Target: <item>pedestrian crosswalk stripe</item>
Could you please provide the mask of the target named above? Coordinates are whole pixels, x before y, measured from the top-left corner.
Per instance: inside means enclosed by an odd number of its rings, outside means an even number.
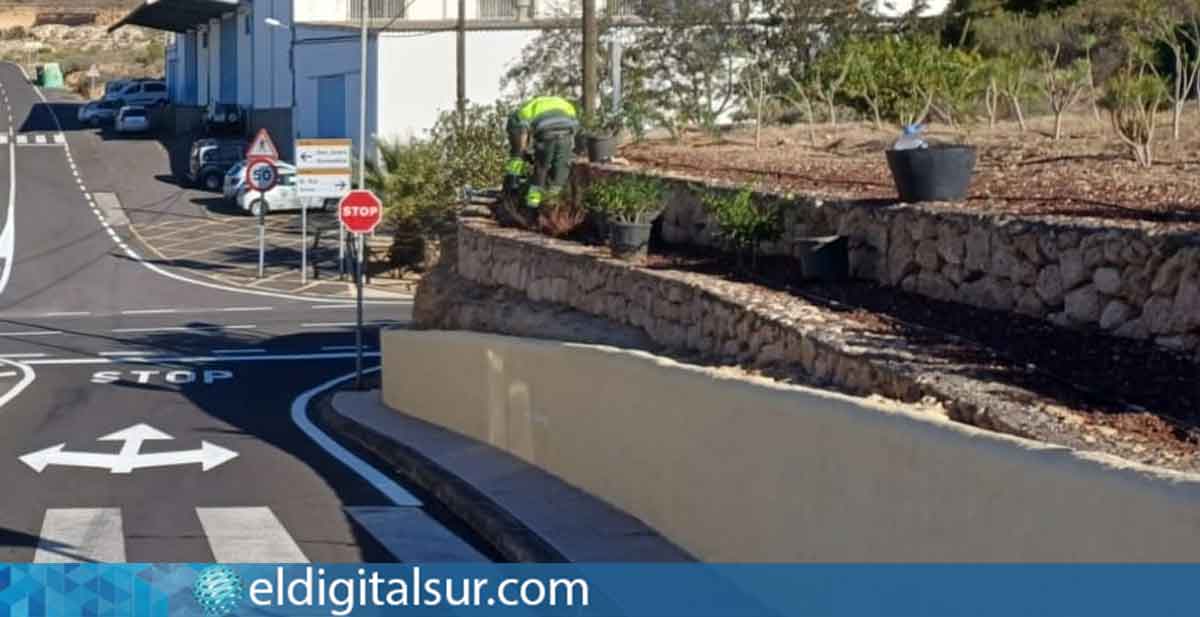
[[[54,143],[59,144],[64,144],[66,141],[65,135],[62,133],[56,133],[53,137]]]
[[[0,134],[0,145],[8,145],[9,141],[9,136],[6,134]]]
[[[17,139],[17,144],[21,145],[29,143],[28,142],[28,136],[26,135],[18,135],[16,139]]]
[[[40,146],[63,146],[67,144],[65,134],[61,133],[48,134],[36,133],[31,133],[27,134],[17,134],[14,141],[17,145]]]
[[[116,508],[80,508],[76,509],[48,509],[45,514],[39,540],[34,559],[34,563],[76,563],[81,562],[124,563],[126,559],[121,510]]]
[[[39,145],[45,145],[47,142],[46,136],[38,134],[34,136],[35,143]]]
[[[344,510],[360,526],[364,529],[398,561],[407,562],[480,562],[488,560],[471,545],[459,538],[419,507],[352,507]]]
[[[215,559],[220,563],[309,563],[308,559],[271,510],[265,507],[197,508],[197,513]]]

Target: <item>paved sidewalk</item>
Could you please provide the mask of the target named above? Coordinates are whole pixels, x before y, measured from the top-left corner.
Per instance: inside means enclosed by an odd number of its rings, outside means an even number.
[[[257,221],[252,217],[208,209],[191,216],[162,217],[154,221],[132,221],[131,230],[158,263],[177,269],[191,276],[204,277],[227,285],[294,294],[351,298],[356,294],[351,277],[339,277],[339,251],[338,222],[332,213],[310,211],[308,233],[308,279],[303,281],[301,275],[303,232],[299,213],[277,213],[267,216],[263,278],[258,278],[258,259],[259,243]],[[374,298],[406,297],[414,294],[417,279],[410,275],[400,279],[394,271],[384,272],[379,261],[386,258],[387,238],[381,237],[373,243],[376,255],[370,283],[365,288],[364,295]],[[112,195],[96,193],[95,199],[115,199]]]
[[[407,480],[430,492],[449,510],[497,548],[502,555],[515,561],[624,562],[664,562],[693,561],[692,557],[639,520],[505,452],[383,406],[378,390],[363,392],[341,391],[317,406],[322,422],[343,436],[367,448],[393,466]]]

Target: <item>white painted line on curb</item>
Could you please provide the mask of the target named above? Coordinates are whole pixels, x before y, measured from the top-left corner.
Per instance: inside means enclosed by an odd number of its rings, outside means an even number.
[[[423,505],[418,498],[385,475],[337,443],[319,428],[312,423],[308,416],[308,405],[313,397],[340,384],[355,378],[355,373],[350,374],[329,381],[303,393],[293,401],[291,408],[291,420],[325,451],[348,467],[396,505],[417,507]],[[377,372],[381,369],[377,367],[365,371],[369,373]]]

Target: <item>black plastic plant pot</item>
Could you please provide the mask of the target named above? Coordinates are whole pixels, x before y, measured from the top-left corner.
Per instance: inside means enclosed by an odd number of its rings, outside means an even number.
[[[616,152],[617,137],[610,135],[588,135],[586,139],[589,162],[598,163],[610,162],[614,157]]]
[[[587,140],[587,135],[581,133],[577,133],[574,137],[574,146],[573,153],[578,156],[586,155],[588,151]]]
[[[800,281],[840,282],[849,279],[849,262],[848,241],[845,236],[803,238],[797,241],[800,258]]]
[[[652,224],[646,223],[628,223],[613,221],[610,225],[609,245],[613,256],[623,260],[636,262],[644,260],[647,254],[652,228]]]
[[[901,202],[914,203],[936,201],[962,201],[966,199],[970,182],[976,163],[976,151],[973,146],[961,145],[931,145],[927,148],[903,150],[887,150],[886,156]]]

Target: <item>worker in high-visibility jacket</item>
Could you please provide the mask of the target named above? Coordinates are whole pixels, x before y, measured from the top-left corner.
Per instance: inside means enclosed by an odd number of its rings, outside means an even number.
[[[532,144],[534,166],[531,183],[526,194],[526,207],[539,208],[544,200],[556,197],[567,185],[573,158],[574,138],[579,126],[576,109],[572,103],[560,97],[545,96],[531,99],[519,107],[508,119],[507,128],[510,145],[510,159],[506,168],[507,184],[513,179],[523,176],[526,171],[525,153]]]

